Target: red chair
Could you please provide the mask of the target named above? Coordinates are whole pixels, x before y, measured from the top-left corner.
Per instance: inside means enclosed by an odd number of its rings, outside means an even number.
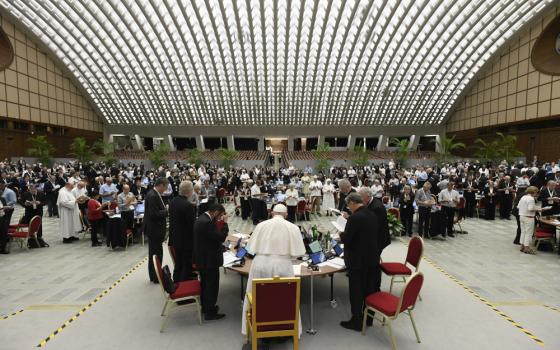
[[[396,217],[397,220],[401,219],[400,218],[400,212],[398,208],[390,208],[386,211]]]
[[[37,240],[36,241],[38,247],[39,243],[37,239],[37,234],[41,226],[41,216],[34,216],[28,224],[10,225],[8,229],[8,237],[13,241],[17,241],[22,249],[28,249],[28,242],[29,238]]]
[[[540,225],[535,229],[534,237],[535,241],[535,248],[537,251],[540,244],[540,243],[544,241],[550,243],[554,248],[555,234],[554,227],[544,226]]]
[[[412,269],[408,267],[408,264],[415,268],[414,272],[418,272],[419,268],[419,265],[423,255],[423,248],[424,244],[422,238],[418,236],[413,236],[409,243],[406,259],[404,263],[396,262],[381,262],[380,265],[381,269],[386,275],[391,276],[390,288],[389,292],[392,292],[393,283],[398,281],[394,281],[395,277],[402,277],[402,282],[406,282],[406,277],[413,275]]]
[[[463,234],[467,234],[467,231],[463,231],[462,228],[461,223],[464,219],[464,217],[465,205],[466,201],[464,197],[461,197],[457,206],[455,213],[456,214],[454,217],[453,224],[458,226],[460,230],[455,230],[456,233]]]
[[[170,294],[165,291],[163,284],[163,271],[161,263],[159,259],[156,255],[153,255],[153,261],[156,273],[165,301],[161,316],[164,317],[161,324],[160,332],[163,332],[167,320],[168,314],[166,314],[167,309],[170,304],[178,306],[191,306],[195,305],[197,308],[198,318],[199,324],[202,324],[201,307],[200,299],[201,291],[200,281],[196,280],[192,280],[175,283],[175,287],[176,289],[174,293]],[[194,300],[193,304],[178,305],[177,303],[181,301],[185,301],[188,300]]]
[[[297,350],[299,347],[299,328],[300,288],[300,278],[281,278],[277,276],[273,278],[257,279],[252,279],[252,292],[247,293],[247,298],[250,307],[247,311],[246,318],[247,341],[251,338],[252,350],[257,350],[257,343],[259,338],[282,337],[292,337],[293,341],[293,349]]]
[[[388,327],[391,339],[392,349],[397,350],[397,346],[391,325],[392,321],[396,320],[400,313],[405,313],[410,317],[417,341],[419,344],[421,341],[415,323],[412,312],[424,281],[424,277],[422,273],[418,272],[411,276],[408,280],[399,297],[389,293],[380,291],[372,294],[366,297],[362,331],[362,334],[365,335],[366,328],[366,321],[368,316],[374,317],[370,312],[379,314],[383,316],[383,323],[387,322]]]
[[[304,219],[302,220],[306,220],[306,218],[308,215],[307,213],[309,212],[307,202],[304,200],[300,200],[302,201],[298,201],[296,212],[296,220],[297,222],[302,214],[303,214]]]

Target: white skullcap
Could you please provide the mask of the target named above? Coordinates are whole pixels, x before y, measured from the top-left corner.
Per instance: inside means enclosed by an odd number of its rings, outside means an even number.
[[[283,204],[276,204],[274,207],[273,212],[276,213],[287,213],[287,207]]]

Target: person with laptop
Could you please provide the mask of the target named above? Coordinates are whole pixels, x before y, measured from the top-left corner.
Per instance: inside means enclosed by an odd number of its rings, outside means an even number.
[[[372,232],[378,232],[379,228],[378,220],[374,212],[370,210],[369,211],[360,194],[354,192],[348,194],[345,198],[346,205],[352,214],[348,217],[344,232],[340,234],[341,241],[344,245],[344,259],[347,270],[351,311],[352,316],[350,320],[340,322],[341,326],[349,330],[361,331],[362,327],[363,313],[365,297],[375,291],[376,276],[378,275],[380,255],[379,254],[377,235],[372,234]],[[367,325],[369,326],[373,323],[373,318],[368,318]]]
[[[252,261],[247,284],[247,292],[251,292],[253,278],[270,278],[275,276],[284,277],[294,277],[294,271],[292,265],[292,260],[305,254],[306,250],[301,235],[300,230],[297,226],[286,219],[288,213],[287,208],[284,204],[276,204],[273,209],[271,219],[259,223],[255,228],[247,245],[247,250],[256,256]],[[242,334],[246,334],[246,321],[245,316],[248,306],[247,298],[244,301],[242,317]],[[301,321],[300,324],[300,334],[301,332]]]

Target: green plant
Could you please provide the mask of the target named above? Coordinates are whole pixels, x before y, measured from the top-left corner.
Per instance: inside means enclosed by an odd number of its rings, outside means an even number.
[[[314,155],[317,162],[317,172],[322,171],[324,172],[326,170],[330,167],[330,157],[329,159],[330,146],[327,142],[323,144],[318,144],[315,150],[312,151]]]
[[[512,135],[506,135],[500,132],[495,133],[498,137],[496,141],[497,150],[497,154],[503,159],[505,159],[509,164],[516,157],[520,157],[524,155],[524,153],[517,149],[517,137]]]
[[[224,168],[227,168],[232,165],[234,160],[239,156],[239,152],[235,150],[231,149],[220,148],[216,150],[217,154],[221,164]]]
[[[110,165],[114,164],[116,161],[115,149],[115,145],[112,143],[100,139],[96,141],[95,140],[93,147],[101,153],[101,158],[105,164]]]
[[[395,158],[400,166],[402,168],[406,167],[405,166],[406,161],[410,152],[409,143],[409,139],[402,139],[394,138],[391,140],[391,144],[397,148],[396,151]]]
[[[474,150],[474,156],[478,158],[479,160],[484,162],[493,161],[498,158],[497,145],[496,139],[490,142],[487,142],[479,138],[474,141],[475,145],[471,146]]]
[[[358,166],[364,166],[368,164],[369,162],[369,153],[368,155],[366,148],[365,150],[363,146],[355,146],[353,151],[354,155],[353,163]]]
[[[75,158],[80,162],[84,163],[91,160],[93,156],[93,148],[88,145],[86,140],[82,137],[75,137],[69,147],[71,151],[69,155]]]
[[[455,135],[450,138],[446,137],[441,137],[439,141],[436,142],[439,149],[439,160],[443,163],[447,163],[452,153],[452,151],[466,147],[464,143],[460,142],[455,142]]]
[[[149,154],[149,158],[154,168],[157,168],[166,163],[167,159],[168,154],[169,156],[170,150],[170,146],[166,143],[160,143],[158,147],[150,152]]]
[[[48,141],[46,136],[42,136],[29,137],[27,140],[31,147],[27,151],[28,155],[38,158],[38,159],[42,164],[46,165],[48,164],[55,149]]]
[[[195,148],[187,152],[186,158],[189,164],[198,165],[202,162],[202,153],[199,149]]]
[[[387,214],[387,219],[389,230],[389,232],[392,237],[399,236],[402,234],[403,228],[402,222],[393,214],[389,212]]]

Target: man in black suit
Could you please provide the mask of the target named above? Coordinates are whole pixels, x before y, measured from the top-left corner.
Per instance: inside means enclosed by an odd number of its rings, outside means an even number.
[[[22,196],[22,200],[24,205],[25,210],[23,219],[21,223],[28,224],[34,216],[43,217],[43,206],[46,200],[44,194],[40,192],[38,192],[36,186],[33,184],[28,185],[29,190],[25,192]],[[42,237],[42,224],[37,233],[37,237],[40,238]]]
[[[344,259],[347,270],[347,275],[349,279],[349,293],[352,317],[349,321],[343,321],[339,324],[345,328],[361,332],[363,315],[364,301],[367,296],[375,291],[375,283],[379,268],[379,251],[377,235],[371,233],[374,232],[379,232],[379,224],[375,214],[366,207],[361,196],[356,193],[351,193],[346,196],[345,201],[352,214],[348,217],[344,232],[341,235],[341,240],[344,245]],[[371,317],[367,322],[370,326],[372,321]]]
[[[43,189],[45,194],[48,207],[48,216],[50,217],[54,216],[58,216],[58,208],[56,204],[58,196],[58,191],[61,187],[56,181],[55,175],[48,174],[48,181],[45,182]]]
[[[548,180],[546,186],[542,188],[536,201],[540,201],[542,207],[549,207],[547,206],[553,207],[549,210],[545,211],[540,214],[543,216],[548,216],[560,213],[560,195],[556,188],[556,182],[553,180]]]
[[[171,200],[169,207],[169,239],[168,244],[174,248],[175,254],[175,264],[173,278],[175,282],[188,280],[193,278],[192,273],[193,230],[195,219],[195,209],[188,199],[193,194],[193,184],[189,181],[184,181],[180,183],[178,190],[179,195]]]
[[[150,281],[154,283],[158,283],[157,276],[153,264],[153,255],[157,255],[161,262],[163,259],[163,249],[162,245],[165,238],[167,210],[162,198],[161,195],[168,187],[168,182],[166,178],[158,178],[155,183],[154,188],[147,193],[145,201],[145,210],[143,222],[145,235],[148,237],[149,255],[149,264],[148,268]]]
[[[338,207],[337,209],[343,213],[350,214],[350,212],[346,205],[345,198],[348,194],[355,192],[354,188],[352,188],[352,186],[349,180],[345,179],[340,179],[338,182],[339,190],[340,188]],[[346,214],[345,217],[347,216]]]
[[[226,240],[228,232],[227,218],[224,207],[219,204],[211,204],[206,212],[199,216],[194,225],[194,248],[193,253],[194,261],[200,273],[201,287],[201,296],[202,310],[205,316],[205,320],[216,320],[225,317],[225,314],[218,313],[218,306],[216,305],[219,289],[219,267],[223,265],[223,247],[222,243]]]

